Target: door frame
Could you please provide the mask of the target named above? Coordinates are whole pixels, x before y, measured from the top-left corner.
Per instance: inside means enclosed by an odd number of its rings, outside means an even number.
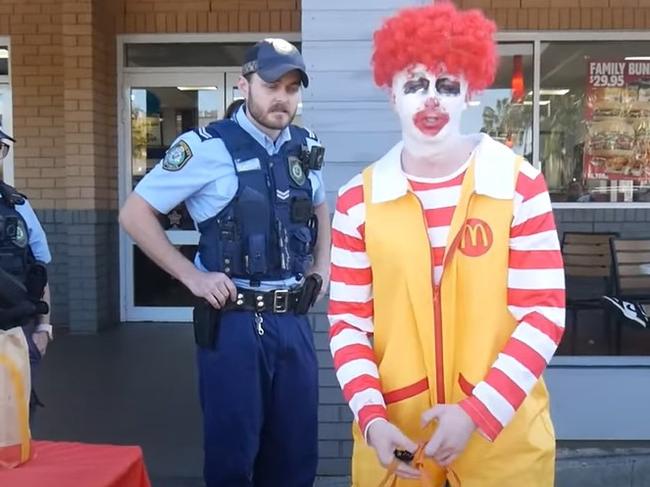
[[[6,98],[5,113],[2,128],[5,132],[12,136],[14,135],[13,130],[13,104],[11,78],[12,63],[11,62],[12,53],[10,37],[6,36],[0,36],[0,46],[6,46],[8,53],[8,75],[0,75],[0,90]],[[10,150],[3,162],[3,180],[10,185],[14,185],[14,150]]]
[[[13,112],[12,89],[10,83],[3,81],[4,76],[0,76],[0,94],[6,97],[5,110],[3,117],[2,130],[13,137]],[[14,185],[14,150],[10,150],[10,151],[2,162],[3,166],[3,179],[7,184]]]
[[[262,33],[158,34],[125,34],[116,36],[118,112],[117,120],[118,140],[118,204],[122,206],[131,190],[130,170],[131,158],[130,115],[130,88],[135,83],[145,86],[206,86],[225,74],[229,80],[240,72],[241,66],[225,67],[189,67],[155,68],[129,67],[125,66],[125,46],[129,44],[150,43],[177,43],[254,42],[269,37],[280,37],[292,42],[301,42],[301,34],[293,32],[264,32]],[[120,227],[119,232],[119,268],[120,318],[122,322],[137,321],[190,322],[192,313],[190,307],[135,307],[133,301],[133,241]],[[228,89],[226,95],[226,104],[233,100]],[[187,235],[173,235],[179,239],[187,238]]]

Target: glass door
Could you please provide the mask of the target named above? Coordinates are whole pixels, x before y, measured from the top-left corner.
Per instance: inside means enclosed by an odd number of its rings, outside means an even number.
[[[210,72],[171,73],[167,71],[163,74],[150,73],[127,75],[124,85],[121,115],[123,122],[122,181],[121,204],[137,184],[160,160],[178,135],[193,128],[201,127],[223,117],[228,97],[226,91],[226,71]],[[121,231],[121,287],[122,319],[126,321],[190,321],[192,297],[190,292],[178,281],[170,276],[147,257],[125,233]],[[193,260],[200,237],[183,203],[165,215],[160,215],[160,222],[170,240],[188,259]]]

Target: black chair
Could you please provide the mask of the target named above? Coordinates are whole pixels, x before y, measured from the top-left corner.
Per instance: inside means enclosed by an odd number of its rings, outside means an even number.
[[[570,353],[575,354],[577,343],[577,325],[579,312],[590,310],[603,310],[603,318],[605,315],[601,296],[611,294],[614,289],[614,283],[611,244],[611,239],[620,236],[614,232],[591,233],[575,232],[564,232],[562,239],[561,246],[565,269],[566,285],[566,304],[567,314],[571,316],[572,330],[570,336]]]
[[[611,242],[611,249],[613,265],[614,284],[613,295],[619,299],[645,305],[650,304],[650,239],[627,239],[613,238]],[[616,330],[614,338],[615,353],[620,356],[622,337],[622,321],[612,314],[610,319],[616,324]]]

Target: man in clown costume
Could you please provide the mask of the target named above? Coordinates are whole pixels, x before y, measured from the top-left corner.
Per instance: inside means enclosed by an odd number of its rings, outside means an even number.
[[[352,477],[353,487],[377,487],[390,469],[397,475],[397,486],[419,485],[418,477],[427,476],[438,487],[448,480],[453,487],[552,487],[554,479],[555,438],[549,412],[548,392],[541,377],[564,332],[564,281],[563,266],[550,199],[542,174],[508,148],[484,134],[460,134],[461,115],[472,95],[490,86],[496,73],[495,25],[477,10],[459,11],[449,1],[433,5],[404,9],[385,22],[374,35],[373,71],[376,84],[389,90],[392,107],[401,121],[402,141],[340,189],[334,220],[330,305],[330,344],[338,379],[355,417]],[[409,462],[403,451],[417,454],[425,462]]]

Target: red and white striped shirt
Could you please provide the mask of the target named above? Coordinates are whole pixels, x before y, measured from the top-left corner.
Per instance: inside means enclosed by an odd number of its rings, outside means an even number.
[[[508,308],[518,322],[516,329],[484,379],[474,387],[472,395],[460,404],[487,437],[493,440],[507,424],[541,375],[556,349],[564,330],[564,276],[562,259],[549,196],[543,175],[529,164],[524,162],[516,183],[513,219],[509,235]],[[330,325],[330,346],[338,379],[344,394],[364,434],[372,421],[387,417],[378,371],[369,337],[373,334],[373,308],[372,273],[364,243],[365,208],[361,175],[357,175],[340,190],[332,226],[333,247],[329,313]],[[428,180],[407,176],[411,189],[421,201],[428,226],[435,280],[439,282],[442,271],[442,260],[454,210],[460,198],[461,186],[466,170],[466,164],[457,173],[442,179]]]

